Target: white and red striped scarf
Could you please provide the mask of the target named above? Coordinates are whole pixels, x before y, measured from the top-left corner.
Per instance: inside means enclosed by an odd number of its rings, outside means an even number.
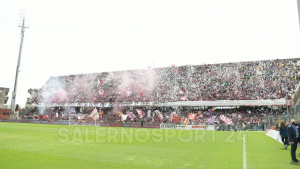
[[[223,115],[220,115],[220,119],[226,124],[233,124],[232,120],[227,117]]]

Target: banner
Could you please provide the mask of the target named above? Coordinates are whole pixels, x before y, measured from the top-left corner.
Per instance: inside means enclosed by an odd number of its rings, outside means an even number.
[[[177,124],[161,124],[160,127],[162,129],[177,129]]]
[[[274,139],[282,144],[283,144],[280,137],[279,131],[268,129],[267,128],[266,135]]]
[[[160,128],[160,124],[144,124],[143,127],[146,128],[158,128],[159,129]],[[141,126],[141,124],[137,123],[133,124],[132,122],[130,125],[130,127],[136,128],[140,128]]]
[[[130,123],[123,123],[123,127],[130,127]]]
[[[168,124],[161,124],[160,127],[162,129],[177,129],[192,130],[214,130],[214,125],[184,125]]]
[[[109,123],[109,127],[123,127],[123,123]]]

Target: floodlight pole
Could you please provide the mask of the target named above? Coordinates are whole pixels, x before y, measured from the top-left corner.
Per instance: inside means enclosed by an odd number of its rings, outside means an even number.
[[[17,65],[16,72],[14,88],[14,90],[12,93],[11,110],[10,113],[10,117],[12,120],[15,110],[15,104],[17,88],[18,77],[20,64],[22,51],[22,47],[24,38],[25,28],[25,16],[23,16],[22,26],[18,26],[21,27],[22,27],[21,32],[21,39],[19,53]],[[27,26],[26,28],[28,28]]]
[[[300,27],[300,0],[296,0],[297,2],[298,9],[298,13],[299,25]]]

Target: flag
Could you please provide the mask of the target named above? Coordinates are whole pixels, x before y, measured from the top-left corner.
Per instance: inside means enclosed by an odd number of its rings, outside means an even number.
[[[187,117],[184,122],[184,124],[188,124],[189,123],[189,119]]]
[[[233,124],[232,120],[227,117],[223,116],[225,115],[220,115],[220,119],[226,124]]]
[[[127,114],[130,118],[132,121],[133,121],[136,116],[131,112],[128,112]]]
[[[100,89],[98,92],[99,95],[105,95],[105,93],[103,89]]]
[[[98,79],[98,83],[102,83],[103,82],[102,79]]]
[[[98,113],[101,117],[103,113],[103,110],[99,110]]]
[[[184,94],[182,90],[181,91],[180,89],[179,94]]]
[[[142,118],[145,116],[145,112],[141,111],[143,110],[137,109],[136,110],[138,113],[141,119]]]
[[[128,98],[133,92],[133,91],[130,87],[126,87],[125,89],[125,93]]]
[[[173,116],[173,114],[176,114],[176,112],[172,112],[171,114],[170,112],[170,120],[172,120]]]
[[[121,114],[121,121],[123,121],[123,122],[127,119],[127,115]]]
[[[256,75],[258,75],[260,70],[260,67],[258,65],[256,68]]]
[[[147,113],[147,118],[151,118],[151,110],[148,110]]]
[[[163,115],[162,114],[159,110],[155,110],[155,112],[157,116],[160,121],[163,119]]]
[[[188,97],[186,96],[181,98],[180,97],[180,101],[184,101],[188,100]]]
[[[197,114],[190,113],[188,116],[189,119],[194,120],[196,118]]]
[[[172,64],[171,67],[175,67],[175,64]]]
[[[209,109],[207,110],[211,113],[214,113],[214,109]]]
[[[95,120],[99,118],[99,115],[97,109],[95,108],[91,113],[89,116],[90,118],[91,116],[93,120]]]
[[[172,122],[179,122],[181,120],[179,116],[177,116],[176,111],[173,115],[172,113]]]
[[[93,118],[93,120],[99,119],[99,114],[97,112],[96,114]]]
[[[200,115],[196,117],[196,121],[197,120],[203,117],[203,115]]]
[[[123,114],[119,111],[117,112],[119,117],[123,116],[121,115]]]
[[[92,117],[93,118],[98,112],[96,108],[94,108],[94,109],[88,117]]]
[[[211,117],[207,120],[208,125],[209,124],[214,124],[214,119],[215,121],[216,116],[213,116]]]

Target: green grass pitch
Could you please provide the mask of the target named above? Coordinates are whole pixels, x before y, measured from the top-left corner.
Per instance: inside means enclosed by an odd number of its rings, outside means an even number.
[[[232,169],[236,168],[239,169],[243,168],[243,132],[207,131],[197,131],[149,129],[102,127],[84,126],[50,125],[37,124],[7,123],[2,122],[0,125],[0,169],[13,168],[100,168],[128,168],[132,169],[147,168],[199,168],[220,169],[225,168]],[[290,150],[289,146],[287,150],[283,149],[283,145],[269,137],[263,132],[245,132],[246,160],[247,168],[254,169],[299,168],[300,164],[291,163]],[[296,153],[300,153],[298,149]]]

